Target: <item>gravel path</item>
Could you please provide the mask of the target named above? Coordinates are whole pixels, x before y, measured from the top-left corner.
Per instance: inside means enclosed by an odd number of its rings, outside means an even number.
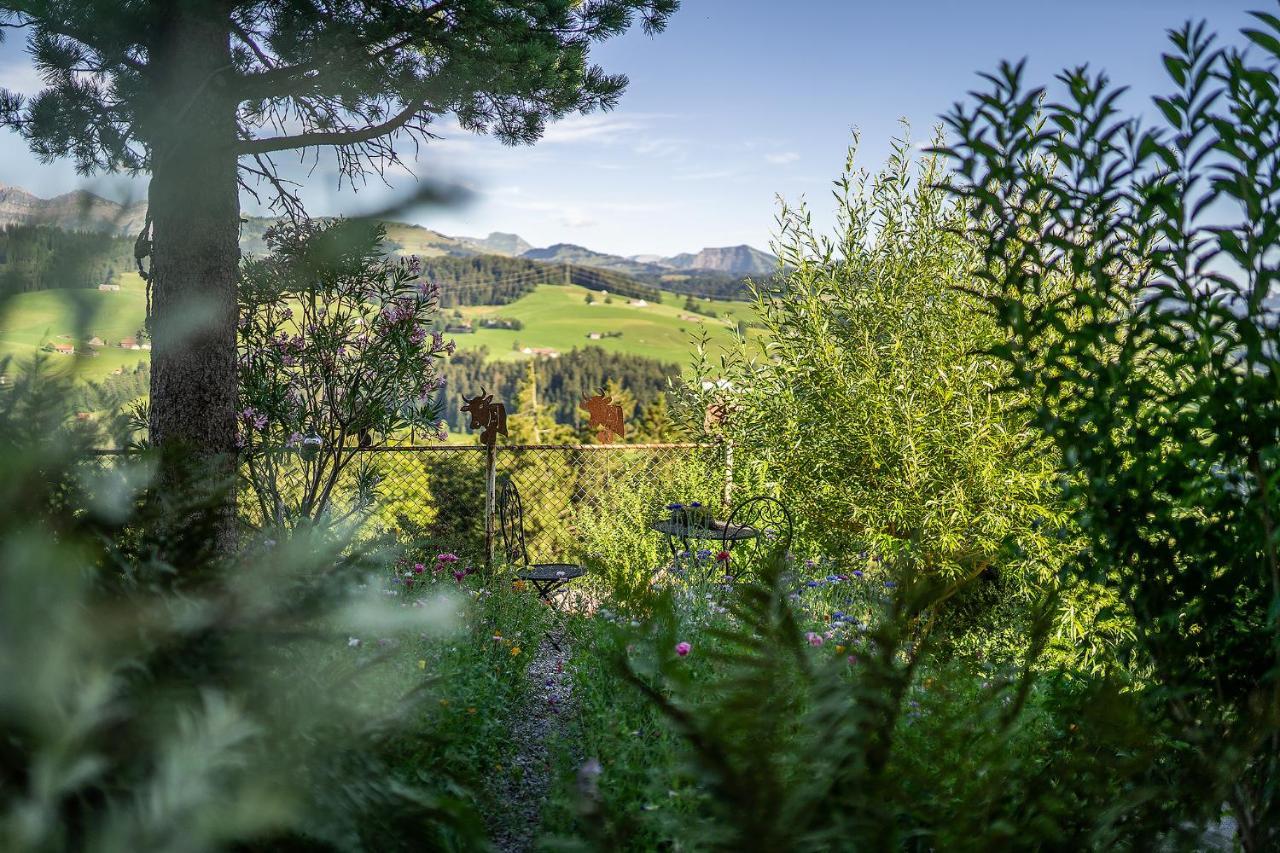
[[[568,651],[564,640],[560,639],[561,651],[556,651],[549,638],[544,638],[527,671],[530,689],[526,705],[518,710],[510,734],[517,748],[510,767],[495,782],[495,799],[502,805],[503,813],[490,816],[491,840],[495,848],[503,853],[521,853],[532,850],[540,819],[541,807],[551,787],[551,772],[548,739],[565,730],[572,713],[572,681],[565,669]]]

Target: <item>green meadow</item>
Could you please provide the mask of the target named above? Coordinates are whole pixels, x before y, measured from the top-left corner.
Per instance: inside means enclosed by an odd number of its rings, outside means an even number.
[[[612,297],[612,304],[604,304],[601,293],[591,292],[595,302],[589,305],[585,298],[590,291],[578,286],[544,285],[512,304],[497,306],[464,306],[458,310],[476,326],[475,333],[453,335],[460,348],[488,347],[492,358],[511,360],[527,357],[521,350],[526,347],[555,349],[560,352],[591,345],[612,351],[686,365],[690,361],[691,339],[705,327],[715,347],[731,346],[737,318],[750,319],[752,309],[745,303],[706,301],[698,303],[714,309],[720,317],[710,318],[684,311],[682,297],[666,293],[666,303],[634,305],[626,297]],[[487,316],[521,320],[525,328],[517,330],[479,328],[479,322]],[[621,332],[621,337],[590,338],[591,333]]]
[[[702,300],[698,304],[714,309],[718,318],[703,317],[684,310],[682,295],[665,294],[666,302],[635,305],[627,298],[616,295],[608,305],[600,292],[591,292],[595,303],[586,303],[587,289],[578,286],[544,285],[513,303],[497,306],[463,306],[459,310],[476,325],[476,333],[451,335],[461,349],[489,348],[491,358],[506,360],[526,358],[522,348],[545,348],[563,352],[590,345],[616,352],[644,356],[684,366],[690,362],[693,338],[705,327],[715,350],[733,345],[736,320],[754,317],[748,303]],[[119,367],[132,367],[150,356],[146,352],[119,349],[119,339],[134,335],[142,325],[145,312],[145,285],[136,272],[116,276],[121,291],[66,289],[32,292],[14,296],[0,320],[0,355],[28,360],[44,343],[70,343],[80,347],[94,335],[108,344],[94,349],[96,357],[52,355],[55,368],[74,370],[85,380],[100,380]],[[518,318],[525,326],[520,330],[478,328],[483,317]],[[590,338],[592,333],[622,333],[619,337]]]
[[[148,352],[120,349],[117,345],[120,339],[133,336],[143,324],[146,301],[144,281],[135,273],[126,273],[115,278],[121,289],[115,292],[92,289],[54,289],[21,294],[11,299],[0,316],[0,357],[8,356],[20,361],[28,360],[45,344],[72,344],[80,348],[95,335],[106,342],[106,346],[94,348],[95,357],[52,355],[54,369],[75,370],[84,379],[99,380],[121,366],[130,368],[150,357]]]

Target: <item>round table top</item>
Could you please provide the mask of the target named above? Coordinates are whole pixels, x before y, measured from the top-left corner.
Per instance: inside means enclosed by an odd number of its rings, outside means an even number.
[[[739,525],[730,530],[725,521],[713,520],[704,525],[674,522],[667,520],[660,520],[651,524],[650,529],[670,537],[694,540],[742,541],[756,538],[760,531],[745,525]]]
[[[554,563],[552,564],[539,564],[531,565],[525,570],[517,573],[517,577],[522,580],[533,581],[555,580],[562,579],[568,580],[582,576],[586,571],[579,565]]]

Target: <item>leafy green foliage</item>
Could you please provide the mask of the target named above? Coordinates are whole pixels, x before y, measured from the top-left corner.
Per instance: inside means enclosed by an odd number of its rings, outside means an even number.
[[[1013,575],[1041,573],[1061,520],[1054,499],[1055,458],[1033,436],[1015,402],[994,393],[1004,376],[1003,367],[980,351],[999,342],[998,329],[957,286],[965,284],[973,256],[958,230],[964,213],[936,187],[942,164],[935,156],[913,165],[908,141],[902,139],[884,169],[874,176],[855,170],[852,148],[843,177],[836,183],[838,232],[833,239],[815,234],[807,209],[782,207],[777,252],[790,271],[755,289],[756,307],[764,331],[759,348],[749,346],[721,368],[729,390],[694,386],[689,394],[698,421],[705,403],[722,396],[731,409],[724,435],[741,458],[759,466],[795,512],[805,538],[829,556],[868,548],[886,554],[909,554],[924,569],[961,582],[994,567]],[[695,374],[706,377],[713,369],[704,363]]]
[[[550,817],[553,829],[603,849],[652,849],[676,843],[699,849],[766,850],[878,849],[983,850],[996,846],[1067,849],[1125,849],[1162,840],[1176,850],[1192,845],[1195,835],[1177,827],[1186,806],[1165,783],[1177,761],[1163,730],[1152,725],[1142,698],[1112,678],[1071,671],[1043,674],[1041,659],[1052,625],[1053,595],[1038,603],[1030,631],[1018,639],[1019,658],[1007,664],[960,662],[918,634],[918,617],[936,604],[942,584],[884,585],[887,566],[813,590],[781,561],[753,566],[753,582],[695,587],[675,582],[655,592],[618,582],[596,618],[576,622],[575,680],[584,716],[579,734],[583,745],[563,757],[574,768],[598,767],[598,779],[587,789],[565,769],[565,787]]]
[[[428,781],[397,762],[401,739],[411,734],[418,750],[431,750],[435,738],[422,722],[422,672],[416,667],[376,666],[398,647],[447,631],[457,600],[429,598],[413,609],[386,599],[379,569],[386,543],[373,543],[347,557],[342,540],[317,534],[256,541],[231,560],[209,560],[219,501],[194,478],[170,498],[150,491],[155,462],[149,454],[105,460],[88,453],[97,436],[91,425],[68,417],[68,382],[44,373],[39,361],[0,397],[0,726],[0,847],[8,851],[92,850],[117,851],[248,849],[404,849],[469,842],[476,828],[453,783],[440,773]],[[349,648],[349,638],[366,635],[396,638],[366,655]]]
[[[1274,305],[1280,176],[1274,156],[1280,144],[1279,18],[1258,12],[1260,28],[1244,31],[1254,51],[1219,47],[1201,24],[1171,32],[1172,51],[1163,58],[1173,91],[1157,101],[1162,124],[1148,129],[1121,113],[1118,87],[1081,67],[1061,74],[1062,98],[1049,101],[1043,89],[1026,87],[1021,66],[1003,66],[972,107],[958,106],[948,119],[957,140],[948,150],[959,173],[953,187],[968,210],[967,232],[981,252],[973,274],[1004,339],[990,351],[1007,367],[1016,401],[1065,462],[1067,495],[1090,548],[1067,568],[1072,575],[1108,585],[1133,613],[1140,666],[1149,667],[1160,714],[1191,747],[1188,769],[1201,789],[1206,814],[1228,801],[1246,851],[1273,849],[1280,840],[1280,579],[1275,522],[1280,505],[1275,486],[1280,457],[1280,340]]]

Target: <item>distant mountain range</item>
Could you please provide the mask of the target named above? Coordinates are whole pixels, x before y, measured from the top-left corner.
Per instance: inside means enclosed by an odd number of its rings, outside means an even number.
[[[713,248],[666,257],[655,255],[617,256],[566,243],[536,249],[517,234],[494,232],[483,238],[447,236],[421,226],[387,222],[389,241],[396,252],[429,256],[494,254],[553,263],[569,263],[611,271],[654,281],[676,281],[688,276],[738,277],[768,275],[776,270],[777,258],[747,245]],[[122,205],[86,191],[77,191],[44,200],[20,188],[0,184],[0,227],[16,224],[43,224],[63,229],[111,233],[123,237],[135,237],[145,220],[145,203]],[[242,226],[242,246],[247,251],[262,252],[266,219],[251,217]]]
[[[63,229],[115,233],[123,236],[136,234],[145,222],[146,204],[122,205],[85,191],[78,191],[61,195],[51,199],[42,199],[20,188],[0,184],[0,226],[15,224],[43,224]]]
[[[552,263],[570,263],[604,269],[644,278],[660,278],[675,273],[717,273],[737,276],[768,275],[775,271],[778,263],[774,256],[747,245],[703,249],[696,253],[684,253],[668,257],[651,254],[621,256],[598,252],[575,244],[561,243],[537,249],[516,234],[495,232],[484,238],[458,237],[458,241],[477,250]]]

